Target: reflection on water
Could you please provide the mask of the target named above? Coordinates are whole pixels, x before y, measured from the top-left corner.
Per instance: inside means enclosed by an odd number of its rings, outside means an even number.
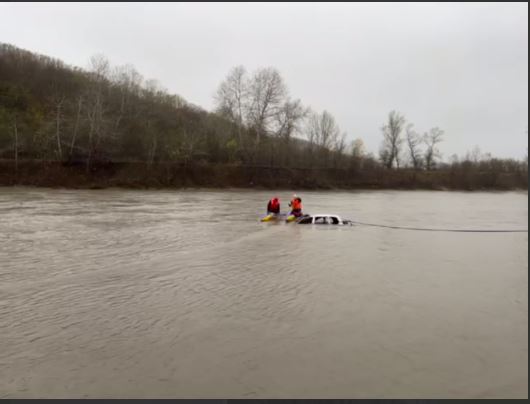
[[[0,397],[19,398],[86,397],[305,398],[354,398],[527,397],[528,258],[528,233],[425,233],[358,226],[338,228],[259,222],[271,193],[251,191],[133,191],[117,190],[79,191],[1,188],[0,199]],[[392,225],[486,229],[527,227],[527,193],[389,192],[306,192],[301,194],[307,213],[335,213],[349,219]],[[285,211],[290,193],[279,193]]]

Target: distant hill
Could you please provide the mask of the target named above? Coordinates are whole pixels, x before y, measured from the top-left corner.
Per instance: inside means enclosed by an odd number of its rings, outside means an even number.
[[[350,147],[312,143],[281,131],[273,132],[247,124],[239,125],[232,115],[221,112],[209,112],[161,89],[153,80],[145,80],[131,65],[112,67],[103,56],[92,56],[87,70],[66,65],[62,61],[30,52],[8,44],[0,44],[0,184],[83,185],[95,183],[127,186],[142,185],[175,186],[201,184],[224,186],[266,185],[273,187],[358,187],[454,188],[465,189],[488,188],[527,188],[528,169],[527,162],[490,158],[478,161],[462,160],[436,167],[437,173],[428,173],[423,169],[387,169],[371,156],[352,154]],[[119,179],[113,169],[106,169],[104,180],[98,167],[111,165],[120,169]],[[41,175],[34,171],[45,166],[54,168]],[[65,167],[75,167],[75,171],[66,171]],[[80,169],[92,177],[80,175]]]
[[[85,160],[109,159],[119,161],[184,161],[188,159],[205,158],[211,161],[227,161],[235,157],[227,144],[233,137],[232,124],[225,119],[186,102],[182,97],[169,94],[153,85],[152,81],[144,81],[139,73],[131,67],[111,68],[103,57],[91,59],[93,71],[88,71],[66,65],[59,60],[40,55],[6,44],[0,44],[0,153],[4,158],[11,157],[16,133],[19,157],[59,160],[81,158]]]

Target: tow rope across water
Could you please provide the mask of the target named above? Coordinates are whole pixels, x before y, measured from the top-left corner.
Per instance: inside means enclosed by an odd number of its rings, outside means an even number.
[[[407,227],[386,225],[371,223],[362,222],[356,221],[349,221],[353,224],[356,224],[368,226],[385,228],[405,230],[425,231],[438,232],[456,232],[479,233],[511,233],[528,232],[528,229],[503,229],[499,230],[495,229],[454,229],[432,228],[427,228]]]

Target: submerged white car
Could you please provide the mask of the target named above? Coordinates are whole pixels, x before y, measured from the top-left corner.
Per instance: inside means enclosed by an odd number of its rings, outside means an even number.
[[[318,224],[339,225],[352,225],[352,221],[344,219],[337,215],[327,214],[316,214],[314,215],[305,215],[297,219],[295,223],[302,224]]]

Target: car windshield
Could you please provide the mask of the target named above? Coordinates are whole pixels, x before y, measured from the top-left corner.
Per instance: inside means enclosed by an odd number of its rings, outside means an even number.
[[[312,217],[306,217],[302,218],[299,222],[301,224],[310,224],[312,221]]]

